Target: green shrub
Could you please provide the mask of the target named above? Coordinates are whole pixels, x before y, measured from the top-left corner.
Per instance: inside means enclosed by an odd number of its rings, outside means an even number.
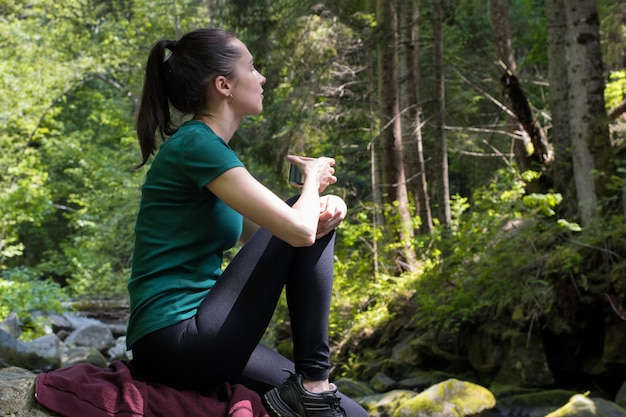
[[[21,338],[28,340],[35,338],[43,334],[44,319],[33,315],[34,310],[47,311],[60,313],[65,310],[63,303],[69,299],[64,290],[50,279],[42,280],[37,277],[34,272],[26,268],[15,268],[0,271],[0,321],[5,319],[11,313],[16,313],[23,324],[23,333]]]

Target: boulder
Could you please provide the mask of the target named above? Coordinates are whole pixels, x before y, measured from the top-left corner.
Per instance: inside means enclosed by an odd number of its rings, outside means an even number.
[[[39,344],[32,345],[18,340],[5,331],[0,329],[0,365],[5,366],[14,366],[34,371],[48,371],[54,369],[54,364],[50,360],[50,352],[45,349],[40,349]]]
[[[371,395],[354,399],[367,410],[369,417],[392,417],[397,409],[417,395],[415,392],[407,390],[395,390],[384,393]]]
[[[545,387],[554,384],[554,377],[549,368],[542,339],[536,336],[521,332],[510,335],[508,347],[504,350],[504,356],[502,364],[499,369],[494,382],[500,384],[512,384],[524,387]]]
[[[22,330],[21,323],[17,314],[15,313],[10,313],[0,324],[0,328],[8,333],[15,338],[19,338],[22,334]]]
[[[544,417],[548,414],[558,409],[568,402],[568,401],[576,392],[565,390],[556,389],[552,390],[537,390],[533,392],[525,392],[526,390],[520,390],[513,387],[508,387],[508,389],[501,387],[495,389],[492,385],[491,390],[497,397],[496,409],[499,415],[533,417]]]
[[[369,381],[369,385],[375,390],[379,392],[387,392],[395,388],[396,384],[397,384],[395,380],[388,376],[384,374],[379,372]]]
[[[375,391],[371,387],[364,383],[358,382],[348,378],[341,378],[333,382],[344,395],[345,395],[351,398],[363,397],[375,394]]]
[[[61,366],[61,342],[55,334],[48,334],[30,342],[26,342],[26,344],[31,350],[36,351],[38,355],[50,364],[46,368],[55,369]]]
[[[36,402],[34,394],[35,381],[36,375],[24,369],[15,367],[12,367],[4,369],[0,369],[0,416],[25,417],[60,417],[59,415],[48,410],[43,407]]]
[[[77,328],[65,339],[65,344],[82,347],[92,347],[100,351],[104,351],[115,345],[115,340],[111,331],[108,327],[100,323],[90,324],[86,326]]]
[[[108,366],[108,361],[100,351],[92,347],[66,347],[62,353],[62,367],[64,368],[75,364],[84,363],[89,363],[99,367],[104,367]]]
[[[393,413],[393,417],[459,417],[476,415],[484,411],[492,409],[496,403],[495,398],[491,392],[484,387],[468,382],[460,381],[456,379],[450,379],[433,386],[405,402]]]
[[[567,404],[555,411],[547,415],[546,417],[626,417],[626,411],[625,409],[610,401],[599,398],[590,398],[584,395],[577,394],[572,397]]]

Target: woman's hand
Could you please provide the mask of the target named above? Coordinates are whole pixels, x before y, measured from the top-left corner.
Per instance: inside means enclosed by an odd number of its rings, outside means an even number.
[[[345,202],[340,197],[333,195],[320,196],[320,213],[316,239],[319,239],[332,231],[345,219],[347,212],[347,207]]]
[[[317,187],[319,193],[323,192],[328,186],[337,182],[337,179],[334,175],[335,171],[334,167],[335,163],[335,159],[326,157],[314,158],[292,155],[288,155],[287,158],[289,162],[297,166],[302,173],[303,177],[303,181],[305,184],[309,181],[317,181]]]

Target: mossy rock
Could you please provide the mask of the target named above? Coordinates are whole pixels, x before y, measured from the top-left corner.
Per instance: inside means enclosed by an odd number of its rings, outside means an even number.
[[[538,416],[543,417],[547,414],[558,409],[568,402],[571,397],[577,393],[565,390],[548,390],[529,393],[512,395],[505,398],[498,397],[496,407],[501,414],[512,415],[526,415],[530,417]]]
[[[453,378],[433,386],[406,402],[394,412],[393,417],[458,417],[475,415],[493,408],[496,402],[495,398],[491,392],[482,386],[467,382],[454,379]]]
[[[351,398],[363,397],[375,394],[375,391],[365,383],[358,382],[348,378],[341,378],[333,382],[338,388],[340,392],[347,396]]]
[[[567,404],[555,411],[547,415],[546,417],[626,417],[626,411],[625,409],[610,401],[598,398],[591,398],[578,394],[572,397]]]
[[[370,395],[365,397],[357,398],[356,401],[367,410],[369,417],[392,417],[397,409],[417,395],[415,392],[408,390],[394,390],[386,393]]]

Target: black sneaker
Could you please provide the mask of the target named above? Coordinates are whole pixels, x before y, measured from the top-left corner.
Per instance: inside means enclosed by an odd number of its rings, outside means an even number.
[[[346,417],[345,413],[340,404],[340,399],[337,395],[337,388],[323,393],[312,393],[305,390],[302,384],[302,375],[290,372],[291,375],[279,386],[269,391],[265,395],[265,399],[274,415],[280,417]]]

